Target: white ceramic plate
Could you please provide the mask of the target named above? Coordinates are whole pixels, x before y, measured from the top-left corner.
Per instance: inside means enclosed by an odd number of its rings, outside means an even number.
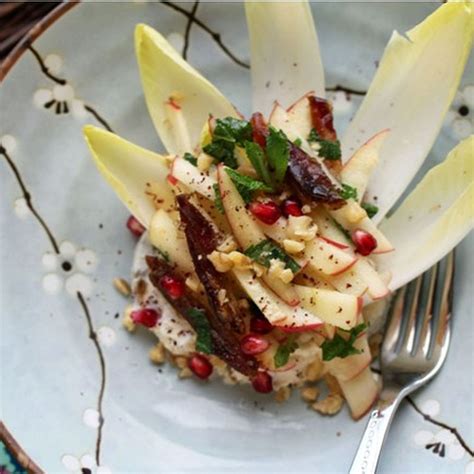
[[[74,7],[34,43],[34,48],[55,78],[65,79],[70,87],[63,87],[41,71],[39,59],[28,49],[10,72],[2,86],[0,136],[11,162],[1,159],[1,237],[2,379],[2,419],[29,455],[47,472],[76,471],[100,463],[99,472],[284,472],[344,472],[348,467],[366,421],[354,423],[345,411],[334,418],[324,418],[308,410],[295,393],[285,406],[245,389],[178,379],[174,370],[165,367],[160,371],[147,360],[153,339],[143,331],[132,336],[122,329],[119,317],[127,301],[111,286],[115,276],[128,278],[135,241],[124,226],[128,214],[95,170],[81,135],[82,123],[99,123],[93,114],[98,113],[119,135],[150,149],[163,150],[146,111],[133,50],[133,25],[143,21],[155,27],[180,48],[188,19],[168,6],[155,3],[87,3]],[[471,236],[458,247],[453,342],[446,366],[433,383],[413,398],[421,411],[455,429],[460,436],[426,420],[406,402],[395,419],[383,456],[380,472],[473,472],[472,458],[459,439],[471,447],[473,438],[473,299],[473,240]],[[313,4],[329,85],[341,84],[354,89],[365,90],[392,30],[406,31],[435,9],[436,4],[403,3],[329,4]],[[189,61],[213,81],[247,115],[250,111],[250,72],[230,59],[208,33],[193,23],[188,54]],[[242,4],[200,4],[196,16],[213,31],[221,33],[223,42],[244,62],[248,62],[248,42]],[[337,124],[342,130],[360,101],[360,96],[341,93],[336,96]],[[451,126],[447,123],[426,165],[440,161],[454,144]],[[27,208],[19,178],[30,193],[36,216]],[[74,294],[79,289],[87,296],[84,307]],[[67,102],[67,108],[54,104],[44,107],[55,98]],[[472,59],[465,76],[464,86],[474,70]],[[89,323],[97,337],[97,346],[89,336]],[[55,243],[63,253],[58,259],[53,257]],[[53,236],[51,241],[40,222],[41,218]],[[105,420],[99,429],[98,409]]]

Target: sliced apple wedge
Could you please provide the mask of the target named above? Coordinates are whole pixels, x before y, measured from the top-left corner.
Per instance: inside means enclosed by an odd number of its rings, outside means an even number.
[[[380,385],[369,367],[367,367],[356,377],[348,381],[343,381],[339,380],[339,383],[345,398],[348,403],[353,419],[358,420],[367,414],[378,398],[380,389]]]
[[[329,216],[325,210],[321,209],[317,209],[310,214],[313,220],[318,227],[318,233],[328,242],[342,249],[347,249],[351,247],[351,243],[348,239],[344,233],[335,223],[333,219]]]
[[[325,363],[326,366],[329,372],[337,378],[339,382],[343,381],[346,382],[353,379],[363,372],[366,367],[368,367],[372,359],[368,342],[367,334],[361,334],[356,340],[353,345],[354,348],[362,352],[355,354],[345,358],[341,358],[337,357]]]
[[[298,306],[290,306],[272,292],[250,271],[233,269],[233,273],[243,289],[253,301],[272,325],[277,326],[288,332],[299,332],[311,330],[321,327],[324,323],[317,315]],[[292,290],[296,292],[293,287]]]
[[[357,257],[346,252],[339,247],[319,237],[317,237],[305,245],[304,256],[308,260],[308,264],[324,275],[337,275],[346,271],[357,262]]]
[[[334,291],[303,286],[295,285],[296,290],[299,296],[301,306],[317,315],[326,323],[348,330],[355,326],[357,321],[357,316],[360,311],[359,297]]]
[[[169,213],[162,210],[158,210],[154,214],[150,222],[149,229],[149,239],[152,245],[168,256],[171,262],[177,265],[178,269],[184,274],[190,273],[194,273],[194,267],[192,261],[184,235],[179,229],[177,217],[172,217]]]
[[[292,125],[298,132],[301,136],[301,138],[307,139],[313,127],[311,116],[310,106],[309,105],[308,96],[314,95],[314,91],[310,91],[298,100],[287,109],[287,113]]]
[[[371,234],[377,240],[377,246],[372,253],[375,254],[379,254],[392,251],[394,248],[388,240],[367,215],[366,211],[355,201],[351,199],[347,201],[347,204],[336,210],[328,210],[329,213],[342,227],[350,232],[357,229],[363,230]]]
[[[225,213],[233,234],[241,248],[245,250],[253,245],[257,245],[267,238],[253,217],[247,210],[243,200],[228,174],[227,174],[223,165],[218,165],[218,180],[219,188]],[[281,280],[268,274],[262,276],[263,281],[280,297],[289,305],[294,306],[299,303],[299,298],[294,288],[290,285],[286,284]]]
[[[365,282],[367,284],[369,296],[374,300],[382,299],[387,296],[390,292],[386,282],[384,280],[377,272],[367,259],[361,258],[357,263],[357,268],[356,270],[360,276]]]
[[[200,172],[198,168],[183,158],[178,157],[173,160],[170,172],[171,176],[187,186],[191,190],[196,192],[211,200],[215,200],[214,186],[217,182],[206,173]]]
[[[379,152],[390,130],[386,129],[378,133],[367,141],[366,143],[359,148],[345,164],[340,173],[340,178],[341,182],[351,186],[357,190],[357,202],[361,202],[367,188],[368,183],[372,173],[379,161]]]

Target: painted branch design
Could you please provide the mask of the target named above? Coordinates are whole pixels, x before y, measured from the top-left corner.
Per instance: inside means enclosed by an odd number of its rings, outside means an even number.
[[[238,58],[225,44],[222,40],[221,36],[219,32],[215,31],[208,26],[202,21],[189,11],[179,5],[169,1],[165,0],[160,0],[160,3],[180,13],[189,19],[189,21],[194,23],[202,29],[211,36],[211,37],[231,60],[237,64],[249,70],[250,65],[246,62]]]
[[[199,0],[196,0],[190,12],[190,17],[188,17],[188,20],[186,26],[184,37],[184,43],[182,53],[183,58],[187,60],[187,54],[190,43],[190,35],[192,24],[193,24],[197,9],[199,5]]]
[[[106,369],[105,358],[96,333],[88,306],[83,296],[80,292],[77,292],[77,297],[82,308],[86,319],[89,332],[88,336],[94,344],[97,354],[100,366],[100,371],[101,375],[100,380],[100,387],[97,402],[97,410],[99,414],[99,425],[97,431],[95,454],[95,459],[98,466],[100,466],[100,458],[102,438],[102,431],[105,419],[103,415],[103,399],[105,391],[106,381]]]
[[[0,145],[0,153],[4,158],[15,177],[27,205],[33,215],[44,231],[55,253],[59,255],[59,247],[57,241],[49,227],[41,215],[33,204],[32,197],[24,181],[18,168],[4,147]]]

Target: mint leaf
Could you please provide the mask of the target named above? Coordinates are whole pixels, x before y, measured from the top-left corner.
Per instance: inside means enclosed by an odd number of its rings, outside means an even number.
[[[186,315],[189,319],[197,335],[196,342],[196,350],[203,353],[208,354],[212,354],[213,348],[211,330],[208,320],[204,311],[200,309],[196,308],[191,308],[186,311]]]
[[[215,195],[215,200],[214,202],[217,209],[221,214],[224,214],[225,212],[222,201],[222,198],[220,192],[219,187],[217,183],[215,183],[213,184],[213,188]]]
[[[296,138],[293,142],[294,145],[298,147],[300,147],[302,144],[302,139],[300,138]]]
[[[256,244],[248,247],[244,253],[253,260],[268,268],[271,266],[271,260],[276,259],[283,261],[285,263],[285,267],[290,269],[293,273],[297,273],[300,269],[300,266],[278,246],[270,240],[264,240]]]
[[[246,141],[244,145],[247,156],[250,161],[255,169],[258,175],[267,185],[271,186],[271,177],[268,169],[267,164],[264,153],[260,145],[254,142]]]
[[[318,154],[321,157],[328,160],[337,160],[341,159],[341,148],[339,140],[332,141],[323,139],[317,132],[314,128],[313,128],[308,136],[308,142],[312,143],[316,143],[319,145]]]
[[[342,189],[338,191],[340,192],[339,193],[343,199],[348,200],[348,199],[352,199],[356,200],[358,196],[357,189],[347,184],[343,183],[341,185]]]
[[[227,166],[234,169],[238,167],[238,162],[234,155],[235,144],[231,142],[216,140],[207,145],[203,147],[203,151],[217,160],[217,162],[222,162]]]
[[[284,367],[288,362],[291,353],[292,353],[298,348],[298,344],[295,341],[295,335],[290,335],[284,343],[280,344],[274,356],[274,364],[276,368]]]
[[[244,142],[252,139],[252,127],[250,122],[231,117],[226,117],[225,119],[216,119],[216,125],[213,132],[213,140],[218,140],[230,142],[243,146]]]
[[[190,153],[186,152],[183,157],[183,158],[194,166],[197,166],[197,158]]]
[[[266,141],[266,149],[265,149],[269,165],[273,173],[273,177],[278,184],[283,183],[288,165],[290,148],[289,147],[288,139],[284,133],[280,130],[276,130],[275,128],[270,126],[269,130],[269,134]]]
[[[342,358],[361,353],[361,351],[353,347],[353,345],[357,338],[357,336],[365,330],[367,326],[364,322],[348,331],[339,330],[350,334],[347,340],[337,333],[332,340],[326,340],[321,346],[323,354],[323,361],[329,361],[337,357]]]
[[[227,167],[225,170],[232,180],[240,194],[246,203],[252,202],[253,196],[254,191],[261,191],[270,192],[273,190],[268,186],[262,182],[241,174],[234,170]]]
[[[367,213],[368,217],[371,218],[376,215],[379,209],[376,205],[369,203],[362,203],[361,206]]]

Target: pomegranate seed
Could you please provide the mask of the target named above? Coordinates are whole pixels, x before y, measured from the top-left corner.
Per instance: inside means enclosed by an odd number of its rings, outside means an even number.
[[[373,235],[365,231],[360,229],[356,229],[356,230],[352,232],[351,238],[354,243],[356,247],[357,252],[364,256],[371,254],[373,250],[377,247],[377,242]]]
[[[272,331],[273,327],[271,323],[269,321],[264,318],[260,317],[253,317],[250,321],[250,328],[252,332],[259,334],[266,334]]]
[[[241,348],[244,353],[248,355],[256,355],[261,353],[267,350],[270,344],[267,340],[262,338],[261,336],[252,334],[247,334],[240,342]]]
[[[131,312],[130,316],[134,323],[142,325],[146,327],[151,328],[155,326],[160,316],[160,315],[155,309],[149,308],[141,308]]]
[[[167,181],[170,182],[168,183],[174,186],[178,183],[178,180],[173,176],[172,175],[168,175],[167,177]]]
[[[132,215],[128,218],[126,225],[130,232],[137,237],[140,237],[145,231],[146,230],[144,226]]]
[[[207,358],[199,354],[196,354],[188,359],[188,366],[191,371],[198,377],[202,379],[207,379],[211,375],[213,371],[213,367]]]
[[[168,275],[164,275],[160,280],[160,284],[167,293],[171,299],[175,300],[183,296],[185,291],[185,285],[181,280],[174,276]]]
[[[300,204],[295,200],[291,199],[286,199],[282,204],[282,208],[283,212],[287,218],[291,215],[291,216],[298,217],[303,215]]]
[[[275,202],[271,201],[265,202],[254,202],[249,205],[250,212],[262,222],[266,224],[271,225],[275,223],[281,216],[281,212],[279,208]]]
[[[259,372],[252,380],[252,385],[255,390],[260,393],[269,393],[273,390],[272,381],[272,377],[266,372]]]

